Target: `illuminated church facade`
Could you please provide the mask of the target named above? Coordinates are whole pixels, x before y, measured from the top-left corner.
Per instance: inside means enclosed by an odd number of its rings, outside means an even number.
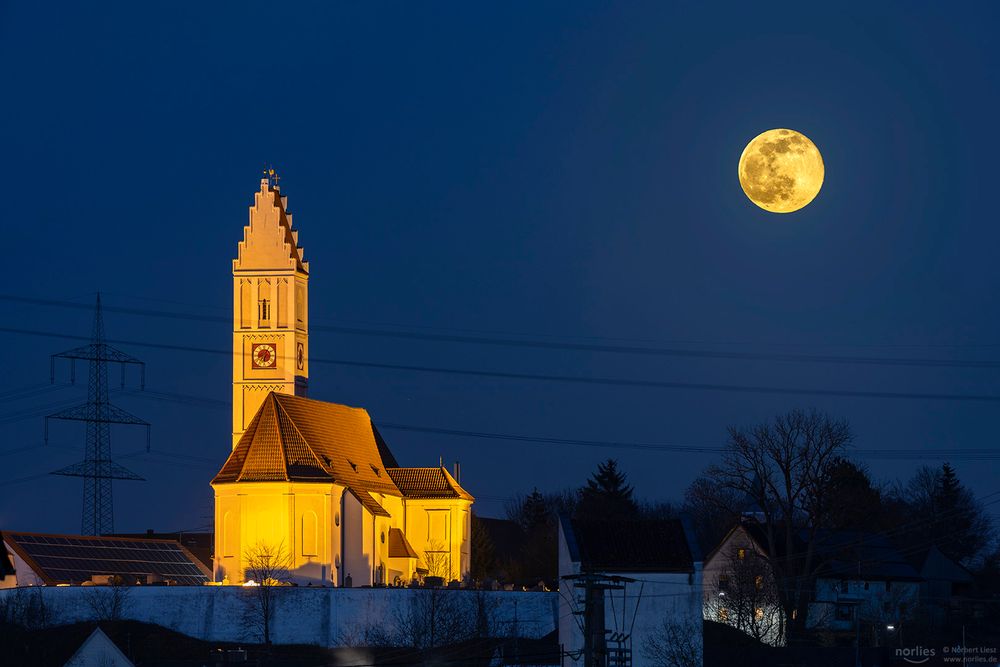
[[[472,497],[444,467],[410,468],[400,466],[365,409],[306,398],[309,373],[308,267],[287,209],[287,199],[269,179],[262,179],[233,266],[233,359],[232,452],[211,483],[215,499],[215,580],[235,584],[243,582],[248,558],[265,548],[281,554],[293,581],[299,584],[353,586],[406,583],[424,574],[460,580],[469,572]]]

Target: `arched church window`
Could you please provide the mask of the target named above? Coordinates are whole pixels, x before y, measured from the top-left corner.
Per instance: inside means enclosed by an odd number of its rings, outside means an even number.
[[[224,557],[233,557],[237,549],[234,518],[231,511],[224,512],[223,523],[223,533],[222,548]]]
[[[318,555],[318,523],[316,514],[312,511],[305,511],[302,516],[302,522],[301,547],[303,556],[314,556]]]

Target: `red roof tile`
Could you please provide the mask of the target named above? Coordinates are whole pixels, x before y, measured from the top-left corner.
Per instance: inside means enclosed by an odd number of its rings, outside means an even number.
[[[387,472],[404,497],[411,498],[459,498],[470,501],[474,500],[473,496],[463,489],[455,479],[442,467],[434,468],[389,468]]]
[[[398,496],[403,495],[386,472],[380,449],[389,452],[384,443],[377,442],[369,414],[363,409],[272,392],[266,399],[212,484],[267,481],[332,482],[345,485],[370,512],[389,516],[369,493],[377,493]]]

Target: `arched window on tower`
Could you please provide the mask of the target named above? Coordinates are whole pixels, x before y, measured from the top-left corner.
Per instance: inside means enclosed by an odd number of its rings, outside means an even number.
[[[270,326],[271,314],[271,286],[269,280],[261,280],[258,284],[258,314],[259,326],[264,327]]]
[[[252,320],[253,305],[252,286],[251,281],[246,279],[240,279],[240,324],[241,328],[249,328],[253,327]]]
[[[288,281],[284,277],[277,280],[277,288],[276,292],[275,305],[277,324],[277,328],[286,328],[288,325],[288,319],[287,314],[288,306],[287,302],[288,296]]]

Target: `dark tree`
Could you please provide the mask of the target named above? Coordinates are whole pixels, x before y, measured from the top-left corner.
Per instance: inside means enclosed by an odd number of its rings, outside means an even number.
[[[559,493],[542,493],[535,488],[528,496],[517,496],[506,504],[507,517],[519,527],[521,533],[522,547],[516,561],[500,563],[501,569],[505,570],[514,583],[533,586],[540,581],[553,588],[556,584],[558,565],[558,518],[560,514],[571,514],[577,503],[576,494],[568,491]]]
[[[745,494],[726,487],[721,487],[711,479],[703,476],[696,479],[686,490],[683,510],[690,518],[702,553],[706,554],[715,549],[740,518],[741,514],[749,509],[744,505]]]
[[[881,490],[874,485],[866,468],[840,456],[832,462],[828,473],[826,497],[825,525],[834,530],[857,530],[876,531],[882,529],[883,515]]]
[[[821,564],[817,555],[821,532],[826,526],[830,501],[829,481],[852,438],[848,423],[814,411],[794,410],[767,422],[746,428],[729,428],[729,441],[720,464],[709,468],[707,477],[729,496],[741,494],[752,502],[755,514],[759,515],[766,536],[768,559],[774,573],[777,596],[787,626],[783,635],[791,642],[805,635],[808,602],[816,572]]]
[[[945,463],[938,469],[925,466],[919,469],[903,489],[896,491],[899,495],[898,502],[904,504],[910,516],[903,539],[911,549],[922,549],[935,544],[945,556],[965,565],[972,565],[985,551],[991,543],[994,532],[991,520],[982,505],[962,483],[950,463]]]
[[[588,519],[627,519],[636,518],[638,514],[638,507],[633,497],[633,488],[627,484],[626,475],[618,469],[617,461],[610,459],[598,465],[598,469],[587,482],[580,492],[580,500],[576,513],[579,518]]]
[[[472,518],[471,547],[471,561],[470,566],[472,578],[479,581],[494,577],[498,567],[495,546],[487,530],[477,516],[473,514]]]
[[[549,504],[541,493],[536,487],[524,500],[516,519],[521,529],[525,535],[530,535],[550,522],[552,515]]]

